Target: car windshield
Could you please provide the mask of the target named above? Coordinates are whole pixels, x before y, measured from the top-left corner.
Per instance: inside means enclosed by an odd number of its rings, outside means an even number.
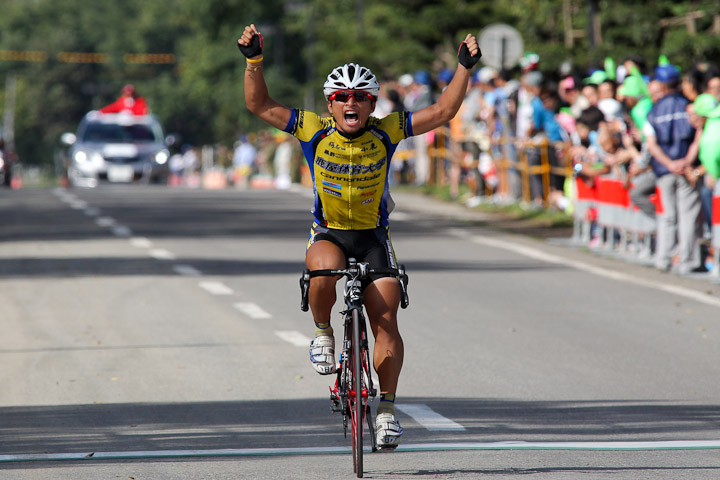
[[[99,123],[90,123],[87,125],[83,135],[83,142],[120,143],[146,143],[159,142],[160,138],[149,124],[140,124],[122,125],[97,122]]]

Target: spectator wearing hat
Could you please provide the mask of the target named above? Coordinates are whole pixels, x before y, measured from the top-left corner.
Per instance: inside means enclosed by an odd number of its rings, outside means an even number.
[[[633,203],[646,215],[651,218],[656,218],[656,208],[649,197],[655,193],[656,185],[655,175],[650,166],[650,157],[646,147],[642,131],[653,102],[649,96],[649,88],[639,73],[626,75],[618,90],[618,98],[629,112],[631,121],[629,125],[628,133],[623,136],[623,144],[630,157],[627,167],[626,185],[630,190],[630,197]]]
[[[691,183],[696,181],[701,183],[701,198],[705,220],[706,232],[712,232],[712,196],[720,196],[720,182],[717,181],[720,176],[720,103],[712,94],[703,93],[698,95],[689,110],[692,118],[697,121],[696,128],[702,131],[699,148],[699,157],[701,165],[696,168],[688,168],[685,173]]]
[[[678,257],[677,271],[682,274],[689,273],[700,268],[699,240],[701,204],[698,185],[692,185],[685,175],[686,169],[695,165],[699,143],[696,139],[696,132],[690,122],[687,107],[690,101],[677,91],[680,80],[679,70],[674,65],[662,64],[655,69],[655,78],[661,90],[661,98],[652,106],[643,129],[651,159],[651,166],[656,176],[656,180],[665,213],[657,218],[657,231],[655,267],[662,271],[669,271],[672,266],[673,252],[677,243]]]

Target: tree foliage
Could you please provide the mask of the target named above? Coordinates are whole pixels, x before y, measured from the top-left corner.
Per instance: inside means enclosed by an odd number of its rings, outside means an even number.
[[[265,35],[265,75],[274,98],[287,105],[323,109],[321,86],[328,71],[340,64],[356,62],[369,66],[380,78],[389,79],[421,69],[436,71],[444,67],[454,67],[456,48],[466,33],[479,34],[483,26],[495,23],[509,23],[522,33],[526,50],[539,53],[543,70],[554,73],[563,62],[571,62],[580,73],[611,55],[618,61],[630,53],[641,54],[651,66],[662,52],[685,70],[698,61],[720,58],[713,15],[720,15],[720,6],[715,0],[626,2],[611,0],[515,0],[511,2],[456,0],[267,0],[257,2],[237,0],[0,0],[0,51],[41,51],[47,54],[46,62],[0,60],[0,108],[4,108],[5,80],[10,73],[17,78],[15,124],[17,151],[27,163],[49,163],[61,132],[72,131],[85,113],[113,101],[125,83],[133,83],[162,121],[168,132],[179,133],[187,144],[231,144],[241,132],[263,127],[245,108],[242,84],[245,64],[234,43],[246,24],[255,23]],[[596,4],[600,17],[602,43],[593,46],[586,34],[577,36],[571,49],[565,45],[565,11],[570,13],[571,28],[576,32],[588,32],[591,4]],[[127,64],[125,55],[139,53],[175,54],[175,64]],[[104,63],[69,63],[58,60],[60,52],[88,52],[106,55]],[[694,12],[704,12],[695,22],[697,32],[692,36],[684,25],[658,26],[661,20]]]

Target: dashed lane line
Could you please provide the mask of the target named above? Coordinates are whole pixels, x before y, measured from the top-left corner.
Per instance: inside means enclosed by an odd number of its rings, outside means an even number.
[[[114,236],[125,238],[133,236],[132,235],[132,231],[129,227],[122,225],[116,225],[111,228],[111,230]]]
[[[95,221],[96,224],[101,227],[111,227],[115,225],[116,224],[116,220],[114,218],[110,217],[98,217]]]
[[[173,270],[177,273],[182,276],[193,277],[197,277],[202,276],[202,272],[194,267],[190,265],[181,264],[173,265]]]
[[[99,208],[95,207],[88,206],[87,208],[83,209],[83,214],[84,214],[89,217],[95,217],[101,214],[99,213],[101,212]]]
[[[158,260],[176,260],[176,255],[168,250],[162,249],[152,249],[149,253],[150,256]]]
[[[295,346],[302,347],[309,347],[311,340],[310,338],[297,331],[275,331],[275,335],[276,335],[283,340]]]
[[[237,310],[253,319],[265,319],[272,318],[272,315],[264,310],[256,304],[248,302],[238,302],[233,305]]]
[[[211,294],[219,296],[224,295],[231,295],[235,292],[223,283],[215,281],[203,281],[198,283],[199,287]]]

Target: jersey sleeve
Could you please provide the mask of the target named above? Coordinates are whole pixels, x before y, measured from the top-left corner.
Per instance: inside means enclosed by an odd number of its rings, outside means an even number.
[[[324,119],[315,113],[300,109],[292,109],[291,117],[284,131],[296,137],[302,142],[309,142],[317,132],[327,127],[328,123],[327,119]]]
[[[411,119],[412,113],[410,112],[395,112],[383,118],[376,120],[376,125],[378,128],[386,133],[391,143],[396,144],[406,138],[413,136]]]

